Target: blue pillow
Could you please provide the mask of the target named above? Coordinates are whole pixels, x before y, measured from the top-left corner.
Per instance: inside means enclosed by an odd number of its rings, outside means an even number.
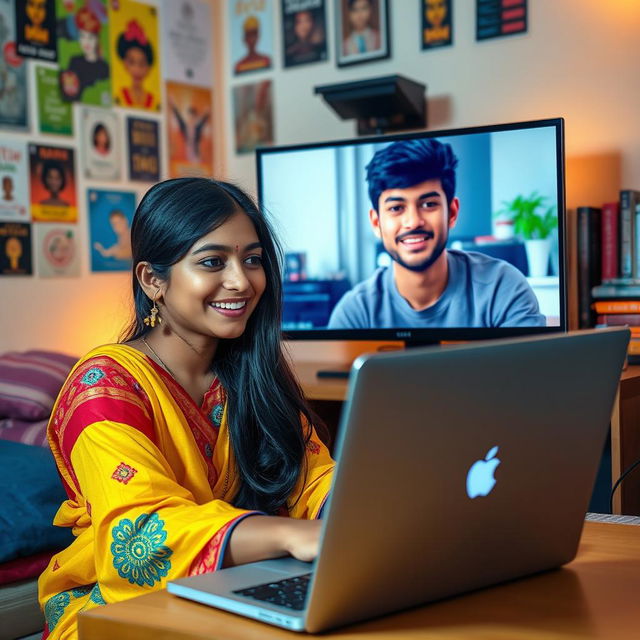
[[[53,517],[66,497],[51,451],[42,447],[4,440],[0,440],[0,562],[5,562],[21,556],[28,556],[48,549],[57,550],[69,545],[74,540],[70,529],[52,526]]]

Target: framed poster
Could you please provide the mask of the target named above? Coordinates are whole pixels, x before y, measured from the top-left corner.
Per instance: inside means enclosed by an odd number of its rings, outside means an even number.
[[[274,143],[273,126],[272,93],[272,84],[269,79],[258,83],[242,85],[233,87],[233,103],[235,138],[236,154],[251,153],[257,146],[270,145]]]
[[[229,35],[231,43],[231,58],[234,74],[238,75],[253,71],[271,69],[273,62],[273,0],[261,0],[257,2],[246,2],[246,0],[229,0],[230,4],[229,17],[230,21],[229,30]]]
[[[388,0],[334,0],[335,5],[337,65],[341,67],[383,59],[390,57],[389,21]]]
[[[73,124],[71,104],[63,101],[58,81],[58,71],[38,64],[35,69],[36,73],[37,96],[40,133],[67,135],[73,135]]]
[[[57,0],[56,6],[58,26],[58,55],[60,88],[63,99],[67,101],[106,106],[111,105],[111,98],[108,23],[106,0]]]
[[[167,127],[169,151],[169,177],[196,176],[213,176],[213,139],[211,122],[212,96],[210,89],[172,82],[166,82],[166,91],[169,114]]]
[[[28,131],[28,99],[27,68],[26,61],[18,55],[15,38],[15,13],[13,0],[0,0],[0,77],[2,81],[0,85],[0,128],[9,128],[21,131]]]
[[[493,0],[476,0],[476,40],[479,41],[499,37],[526,33],[528,21],[527,14],[527,0],[504,0],[500,2]]]
[[[31,225],[27,223],[9,222],[2,222],[0,225],[0,276],[11,275],[30,275],[33,273],[32,262],[31,239]]]
[[[327,60],[326,14],[325,0],[282,0],[283,53],[284,67],[292,67]]]
[[[91,272],[116,271],[130,271],[132,267],[132,255],[130,233],[130,229],[136,207],[136,194],[131,192],[90,189],[88,193],[88,204]]]
[[[120,131],[118,115],[114,110],[91,107],[84,107],[80,115],[81,143],[85,177],[94,180],[119,180],[121,176]]]
[[[421,15],[422,32],[421,44],[422,50],[427,50],[444,46],[451,45],[453,41],[452,10],[452,0],[422,0]]]
[[[24,142],[15,141],[7,140],[0,142],[0,220],[7,221],[18,221],[25,222],[30,220],[29,206],[27,147]]]
[[[211,85],[212,81],[211,69],[213,68],[211,34],[211,6],[201,0],[164,0],[162,7],[163,45],[163,75],[166,80],[207,87]]]
[[[80,262],[77,224],[36,223],[34,227],[34,244],[36,256],[37,274],[42,277],[80,277]]]
[[[127,128],[129,167],[129,179],[133,181],[156,182],[160,179],[160,155],[159,122],[152,120],[131,117],[127,119]]]
[[[20,56],[40,59],[53,62],[57,61],[57,41],[55,0],[15,0],[15,16],[17,51]]]
[[[29,148],[30,162],[30,192],[32,217],[34,221],[53,222],[77,222],[77,206],[75,182],[75,173],[74,152],[73,148],[67,148],[30,144]]]

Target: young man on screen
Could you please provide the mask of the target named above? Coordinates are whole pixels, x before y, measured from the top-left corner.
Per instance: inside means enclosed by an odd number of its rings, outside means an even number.
[[[455,226],[461,206],[455,192],[457,158],[449,145],[432,139],[398,141],[376,152],[367,168],[367,179],[372,208],[369,213],[372,228],[393,260],[392,266],[378,268],[373,275],[346,293],[333,310],[328,327],[334,329],[414,327],[490,327],[545,326],[545,317],[540,313],[537,299],[523,274],[509,263],[480,253],[446,249],[449,230]]]

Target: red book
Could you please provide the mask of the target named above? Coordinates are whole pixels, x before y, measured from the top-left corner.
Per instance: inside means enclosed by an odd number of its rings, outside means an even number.
[[[602,230],[601,240],[602,244],[601,250],[602,280],[614,279],[619,276],[619,202],[610,202],[602,205],[602,216],[601,220]]]
[[[597,317],[597,324],[606,325],[619,325],[640,326],[640,313],[609,313],[605,314],[599,314]]]

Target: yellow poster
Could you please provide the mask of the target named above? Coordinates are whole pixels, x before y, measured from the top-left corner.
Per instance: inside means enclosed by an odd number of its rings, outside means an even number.
[[[155,111],[160,111],[161,88],[160,77],[160,47],[158,33],[158,21],[157,8],[131,0],[110,0],[109,7],[110,31],[110,51],[113,95],[114,103],[119,106]]]

